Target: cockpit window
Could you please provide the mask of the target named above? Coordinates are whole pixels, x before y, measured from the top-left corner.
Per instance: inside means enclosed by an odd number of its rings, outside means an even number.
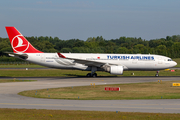
[[[172,59],[168,59],[168,61],[174,61]]]

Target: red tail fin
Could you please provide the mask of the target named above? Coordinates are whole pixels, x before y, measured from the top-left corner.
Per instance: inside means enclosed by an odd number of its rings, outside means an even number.
[[[8,35],[9,37],[10,42],[13,50],[15,54],[16,53],[20,53],[18,52],[25,53],[44,53],[40,51],[33,47],[23,35],[14,27],[5,27]]]

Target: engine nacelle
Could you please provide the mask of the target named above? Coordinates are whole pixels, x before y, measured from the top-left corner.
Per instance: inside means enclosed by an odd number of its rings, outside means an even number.
[[[123,66],[110,66],[110,74],[121,75],[123,74]]]

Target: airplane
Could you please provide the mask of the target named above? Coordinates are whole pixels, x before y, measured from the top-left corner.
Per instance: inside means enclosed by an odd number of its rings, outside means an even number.
[[[144,71],[144,70],[148,71],[153,70],[158,72],[154,75],[159,77],[158,71],[161,70],[173,67],[177,65],[177,63],[170,58],[165,56],[160,55],[148,54],[102,54],[96,53],[98,54],[90,53],[45,53],[34,48],[29,42],[15,27],[7,26],[5,26],[13,51],[14,52],[7,52],[10,56],[14,57],[33,63],[48,67],[60,69],[74,69],[86,71],[92,71],[85,76],[90,77],[97,77],[97,75],[96,71],[104,71],[114,75],[122,75],[124,70],[137,70]]]

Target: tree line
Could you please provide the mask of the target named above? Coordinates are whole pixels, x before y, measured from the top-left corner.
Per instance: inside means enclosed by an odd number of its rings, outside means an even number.
[[[139,54],[137,53],[144,54],[155,54],[167,56],[173,58],[180,58],[180,35],[175,35],[171,36],[167,36],[166,38],[155,39],[151,40],[144,40],[140,38],[126,37],[121,37],[117,39],[106,40],[101,36],[94,37],[90,37],[86,40],[73,39],[67,40],[62,40],[57,37],[51,38],[53,37],[42,37],[44,36],[37,37],[31,36],[33,37],[26,37],[27,40],[36,48],[41,51],[49,53],[59,52],[64,53],[70,53],[68,52],[75,53],[108,53],[129,54]],[[12,49],[8,38],[1,38],[0,36],[0,61],[8,61],[6,62],[15,61],[19,61],[18,59],[10,57],[5,53],[3,52],[12,52]]]

